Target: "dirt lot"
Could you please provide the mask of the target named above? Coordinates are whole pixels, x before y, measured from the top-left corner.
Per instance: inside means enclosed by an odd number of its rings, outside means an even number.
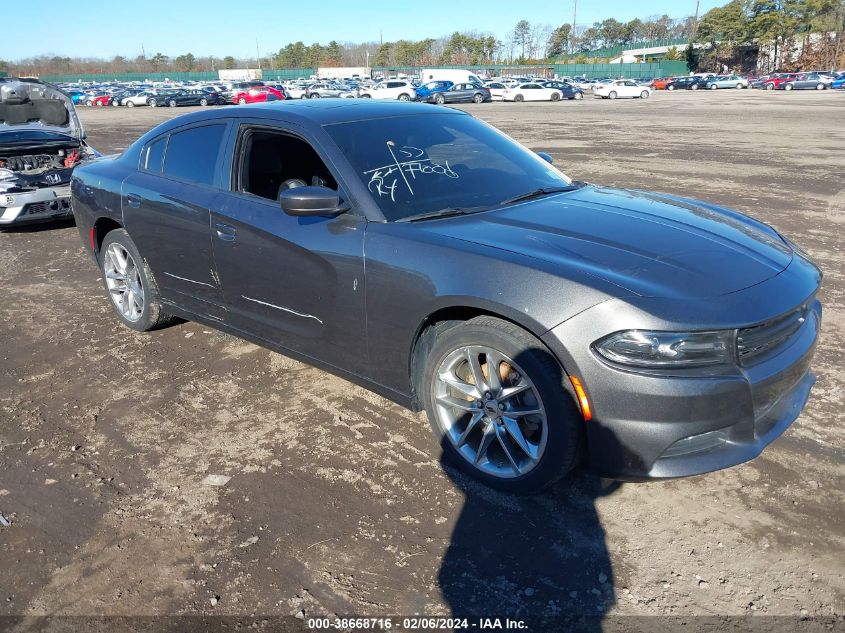
[[[580,180],[684,194],[724,204],[768,222],[806,248],[825,269],[823,332],[815,364],[818,380],[807,409],[789,431],[753,463],[706,476],[669,482],[619,485],[576,474],[542,497],[512,498],[479,487],[440,467],[437,447],[424,419],[340,379],[196,324],[186,323],[144,336],[119,326],[73,225],[0,232],[0,510],[12,523],[0,529],[0,614],[220,614],[241,615],[390,614],[569,615],[734,615],[827,616],[843,614],[845,552],[843,414],[845,410],[845,130],[845,91],[814,93],[719,92],[715,93],[658,93],[646,102],[589,100],[551,104],[486,104],[467,108],[534,149],[549,151],[566,173]],[[188,110],[81,108],[91,145],[104,152],[119,151],[156,123]],[[224,485],[209,485],[208,475],[231,477]]]

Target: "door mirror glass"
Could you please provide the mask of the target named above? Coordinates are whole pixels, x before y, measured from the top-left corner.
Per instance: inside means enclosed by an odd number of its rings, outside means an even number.
[[[339,196],[337,191],[321,186],[294,187],[284,191],[280,194],[279,199],[282,210],[287,214],[293,216],[325,216],[330,217],[338,215],[346,210],[346,207],[341,205]]]
[[[553,157],[549,154],[545,152],[539,151],[537,152],[536,152],[539,157],[550,164],[553,164]]]

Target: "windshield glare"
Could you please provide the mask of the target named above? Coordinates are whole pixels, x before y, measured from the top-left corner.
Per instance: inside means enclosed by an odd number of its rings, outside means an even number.
[[[542,188],[567,186],[572,183],[564,174],[532,152],[489,125],[471,116],[449,112],[356,121],[325,125],[327,131],[342,151],[388,221],[396,221],[408,217],[450,208],[466,209],[495,207],[509,199]]]

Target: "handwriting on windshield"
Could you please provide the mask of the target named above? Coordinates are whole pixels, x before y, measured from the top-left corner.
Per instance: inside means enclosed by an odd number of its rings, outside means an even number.
[[[411,196],[415,195],[412,183],[426,175],[441,175],[451,178],[456,179],[460,176],[450,168],[447,160],[442,164],[435,163],[425,156],[425,151],[419,148],[411,146],[403,146],[398,149],[393,141],[387,141],[387,147],[392,159],[391,163],[362,172],[370,177],[368,188],[371,192],[381,197],[389,196],[391,201],[395,203],[397,188],[403,183]]]

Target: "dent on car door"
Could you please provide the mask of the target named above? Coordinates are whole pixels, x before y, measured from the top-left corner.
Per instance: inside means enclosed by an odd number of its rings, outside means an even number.
[[[278,200],[280,191],[286,188],[307,185],[322,185],[338,189],[337,181],[310,143],[286,129],[247,125],[232,133],[238,137],[233,144],[234,175],[230,191],[224,193],[212,215],[213,252],[230,322],[233,326],[276,344],[342,368],[355,370],[366,356],[364,309],[364,268],[363,249],[366,220],[352,211],[335,217],[294,217],[283,213]]]
[[[218,176],[222,142],[226,139],[227,122],[215,122],[174,131],[151,141],[143,150],[138,170],[125,179],[122,186],[122,204],[125,227],[154,273],[164,299],[189,310],[201,312],[215,318],[222,318],[222,296],[216,279],[209,232],[210,212],[219,193],[216,183]]]

